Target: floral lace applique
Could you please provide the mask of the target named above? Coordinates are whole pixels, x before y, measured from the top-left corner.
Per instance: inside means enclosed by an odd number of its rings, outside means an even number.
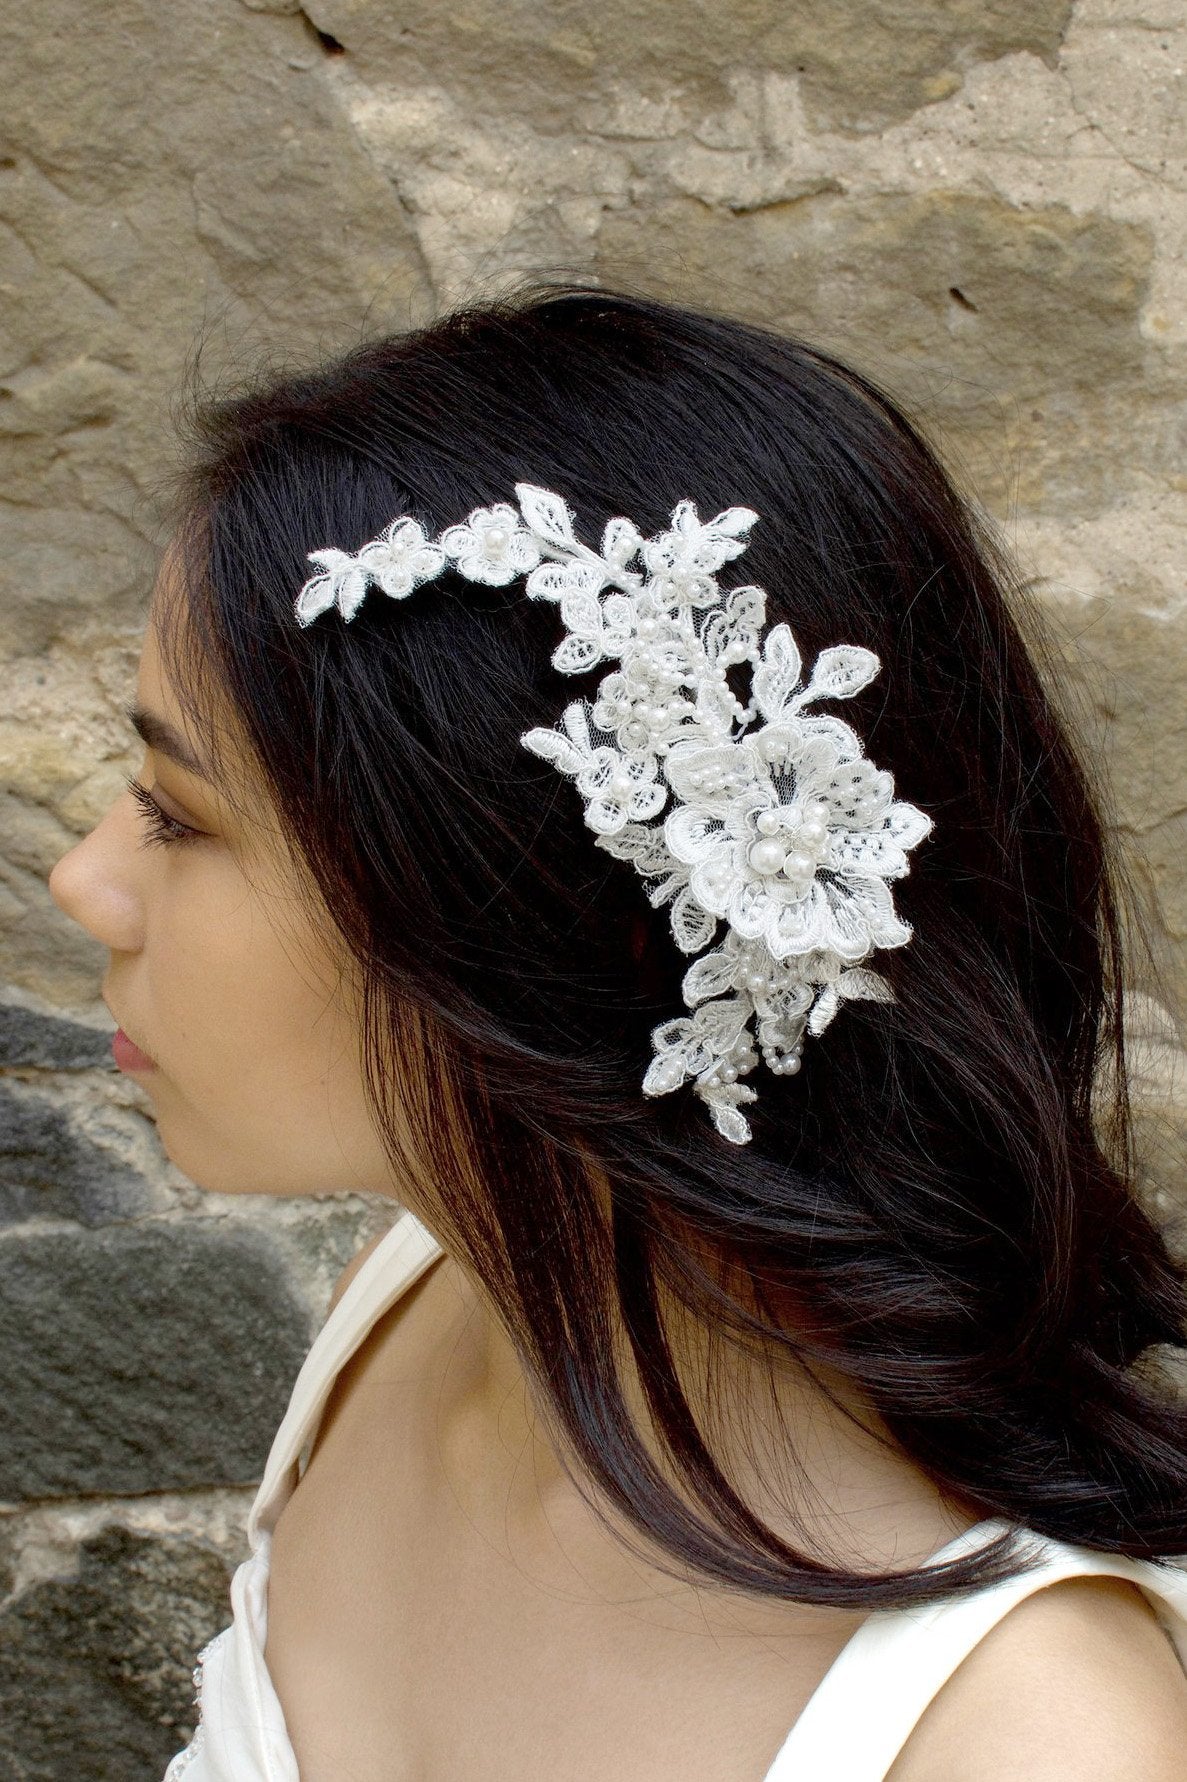
[[[739,1105],[756,1100],[756,1090],[741,1081],[762,1059],[775,1075],[799,1070],[804,1034],[820,1035],[846,999],[895,1000],[887,980],[859,964],[875,949],[905,945],[913,930],[896,915],[888,882],[909,872],[907,853],[932,831],[932,819],[894,796],[893,776],[865,759],[862,741],[842,719],[806,709],[822,700],[852,697],[882,666],[876,653],[846,644],[821,650],[805,685],[799,649],[786,623],[764,632],[766,595],[757,585],[721,589],[717,572],[743,552],[757,513],[734,506],[703,522],[689,500],[676,505],[669,529],[646,539],[626,517],[608,521],[598,551],[577,538],[571,509],[556,493],[520,482],[517,509],[506,503],[480,508],[432,542],[414,520],[402,516],[354,554],[327,548],[309,554],[319,572],[304,583],[293,609],[302,627],[333,606],[350,621],[371,584],[400,599],[450,565],[470,581],[502,586],[523,574],[527,596],[556,603],[567,634],[550,659],[559,672],[578,675],[609,661],[595,697],[569,703],[556,727],[525,731],[522,744],[574,780],[597,845],[635,866],[655,908],[669,902],[672,935],[683,952],[699,955],[682,979],[687,1015],[663,1022],[651,1033],[655,1056],[641,1084],[646,1095],[668,1094],[690,1078],[722,1136],[741,1145],[753,1135]],[[728,682],[729,669],[748,663],[751,695],[744,705]]]

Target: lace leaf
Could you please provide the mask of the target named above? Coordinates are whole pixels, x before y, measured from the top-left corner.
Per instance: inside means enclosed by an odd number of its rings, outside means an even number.
[[[721,512],[706,524],[708,529],[726,534],[733,538],[743,538],[757,522],[759,517],[756,511],[742,506],[736,506]]]
[[[525,585],[526,592],[532,597],[561,601],[573,594],[596,594],[605,582],[604,574],[597,565],[589,562],[564,562],[548,561],[540,564],[529,573]]]
[[[555,729],[539,727],[530,730],[521,737],[522,744],[535,754],[552,763],[566,774],[574,775],[581,771],[585,764],[585,759],[573,743]]]
[[[577,546],[573,528],[573,516],[567,503],[559,495],[527,483],[516,483],[515,490],[525,523],[538,537],[555,546]]]
[[[310,579],[303,587],[297,601],[295,610],[299,624],[306,626],[336,603],[332,578],[326,575]]]
[[[601,642],[598,638],[570,635],[555,650],[551,659],[552,665],[561,673],[572,674],[584,672],[598,663],[602,658]]]
[[[854,695],[870,682],[881,668],[880,658],[873,652],[858,646],[835,646],[821,651],[817,658],[809,684],[793,702],[797,707],[810,701],[826,697],[848,697]]]
[[[610,564],[619,569],[625,568],[640,549],[643,541],[638,530],[630,520],[619,517],[610,520],[604,529],[601,554]]]
[[[685,886],[674,900],[670,914],[672,933],[682,951],[689,953],[696,952],[709,944],[713,937],[718,920],[699,905],[689,889]]]
[[[800,678],[802,664],[800,653],[789,627],[785,624],[778,624],[771,629],[764,642],[761,663],[755,670],[752,683],[753,697],[763,717],[772,723],[780,717]]]

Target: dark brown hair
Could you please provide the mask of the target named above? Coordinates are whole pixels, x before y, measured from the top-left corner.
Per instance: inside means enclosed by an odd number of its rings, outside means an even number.
[[[854,1573],[785,1543],[753,1513],[719,1467],[682,1391],[664,1336],[664,1296],[790,1363],[842,1372],[906,1452],[956,1502],[1066,1540],[1146,1558],[1187,1551],[1187,1413],[1134,1362],[1157,1344],[1184,1346],[1183,1274],[1135,1193],[1123,1039],[1120,885],[1094,792],[1019,629],[1025,601],[922,436],[872,382],[798,339],[632,295],[539,285],[434,323],[192,405],[178,535],[185,598],[161,618],[171,675],[198,725],[211,725],[215,690],[239,719],[292,847],[362,978],[367,1080],[395,1168],[429,1180],[442,1231],[483,1280],[549,1416],[589,1478],[666,1559],[733,1587],[804,1601],[869,1607],[926,1600],[987,1581],[1018,1563],[1006,1544],[942,1572]],[[683,497],[708,514],[737,503],[759,511],[741,577],[768,590],[768,621],[790,623],[806,661],[837,642],[873,648],[883,671],[845,710],[897,792],[935,820],[895,898],[914,940],[874,958],[898,1000],[849,1004],[789,1078],[758,1070],[749,1146],[723,1141],[690,1091],[643,1097],[652,1026],[682,1011],[683,958],[631,867],[595,848],[573,786],[520,746],[524,729],[554,723],[574,689],[549,664],[564,630],[551,605],[447,575],[404,601],[370,595],[354,619],[296,626],[292,604],[318,546],[353,550],[403,513],[436,531],[511,493],[518,479],[560,491],[589,539],[616,513],[655,533]],[[617,1333],[625,1334],[666,1459],[660,1471],[624,1402]]]

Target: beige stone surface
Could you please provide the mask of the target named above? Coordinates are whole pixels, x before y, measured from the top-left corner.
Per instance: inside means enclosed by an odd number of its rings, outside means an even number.
[[[322,77],[323,51],[303,19],[253,12],[231,0],[208,0],[200,7],[113,0],[84,29],[70,0],[49,0],[6,33],[3,165],[0,169],[0,458],[6,507],[2,564],[6,652],[39,652],[54,639],[133,624],[143,604],[152,498],[168,430],[169,407],[200,329],[208,334],[207,363],[215,366],[246,337],[290,350],[314,343],[320,331],[357,328],[369,303],[380,299],[394,316],[428,297],[421,259],[395,192],[363,150]]]
[[[610,0],[595,9],[577,0],[552,0],[542,7],[527,0],[473,0],[448,9],[422,0],[394,9],[371,0],[320,0],[305,10],[367,70],[383,79],[440,73],[488,94],[503,110],[533,110],[552,126],[566,126],[576,100],[583,118],[595,119],[601,106],[619,109],[628,121],[630,101],[684,106],[690,119],[714,105],[734,68],[765,68],[799,79],[812,120],[856,131],[872,130],[956,91],[968,65],[1023,50],[1054,62],[1072,9],[1067,0],[879,0],[857,7],[852,0],[821,0],[813,6],[789,6],[782,0],[736,0],[727,10],[707,4],[679,5],[663,0],[642,8],[628,0]]]
[[[1060,613],[1081,604],[1084,650],[1134,688],[1100,737],[1164,902],[1168,937],[1183,952],[1185,758],[1176,684],[1166,665],[1183,659],[1187,210],[1187,10],[1176,0],[894,5],[791,8],[750,0],[730,8],[469,2],[448,10],[422,0],[396,10],[376,0],[213,2],[201,9],[115,0],[85,37],[65,0],[52,0],[12,42],[0,187],[0,425],[4,470],[4,686],[0,746],[10,792],[0,909],[5,970],[15,983],[78,999],[94,966],[36,889],[63,838],[92,822],[116,785],[129,748],[116,709],[132,661],[156,540],[153,497],[168,452],[169,411],[200,333],[207,366],[266,351],[298,354],[373,326],[398,326],[526,265],[586,268],[793,327],[855,358],[906,397],[1007,530]]]
[[[528,266],[584,269],[779,322],[849,354],[907,398],[1016,546],[1057,621],[1073,627],[1080,676],[1113,675],[1117,700],[1085,696],[1122,805],[1117,821],[1139,842],[1162,901],[1173,989],[1184,990],[1186,756],[1175,666],[1184,662],[1187,332],[1187,10],[1180,0],[957,0],[790,8],[762,0],[710,6],[414,1],[396,10],[379,0],[211,0],[202,7],[114,0],[83,34],[66,0],[49,0],[9,44],[5,137],[0,163],[0,437],[4,470],[1,752],[9,794],[0,880],[0,968],[14,985],[84,1003],[96,968],[39,889],[57,848],[96,817],[131,759],[117,704],[127,689],[156,544],[155,489],[168,462],[170,409],[200,335],[207,368],[307,352],[374,327],[400,326]]]
[[[1141,375],[1145,351],[1138,324],[1153,255],[1144,228],[1051,204],[1021,210],[994,197],[942,191],[858,197],[833,191],[751,208],[731,221],[729,261],[723,259],[720,221],[701,201],[687,196],[656,208],[651,233],[660,262],[673,269],[677,290],[695,297],[713,289],[724,305],[817,339],[885,379],[889,375],[941,438],[951,438],[976,489],[1029,506],[1095,512],[1112,497],[1118,477],[1096,446],[1134,378]],[[1143,461],[1125,463],[1123,482],[1165,469],[1170,446],[1163,428],[1143,436]],[[608,218],[599,243],[607,269],[627,252],[634,226],[629,212]]]

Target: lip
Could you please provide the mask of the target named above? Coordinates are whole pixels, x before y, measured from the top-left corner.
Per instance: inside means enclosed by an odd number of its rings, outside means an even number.
[[[112,1036],[111,1047],[114,1060],[120,1070],[128,1072],[141,1072],[157,1070],[156,1062],[135,1043],[121,1026],[117,1026],[117,1032]],[[113,1018],[119,1021],[104,997],[104,1002]]]
[[[118,1029],[111,1039],[112,1053],[117,1066],[124,1072],[138,1072],[155,1071],[157,1067],[154,1061],[141,1051],[122,1029]]]

